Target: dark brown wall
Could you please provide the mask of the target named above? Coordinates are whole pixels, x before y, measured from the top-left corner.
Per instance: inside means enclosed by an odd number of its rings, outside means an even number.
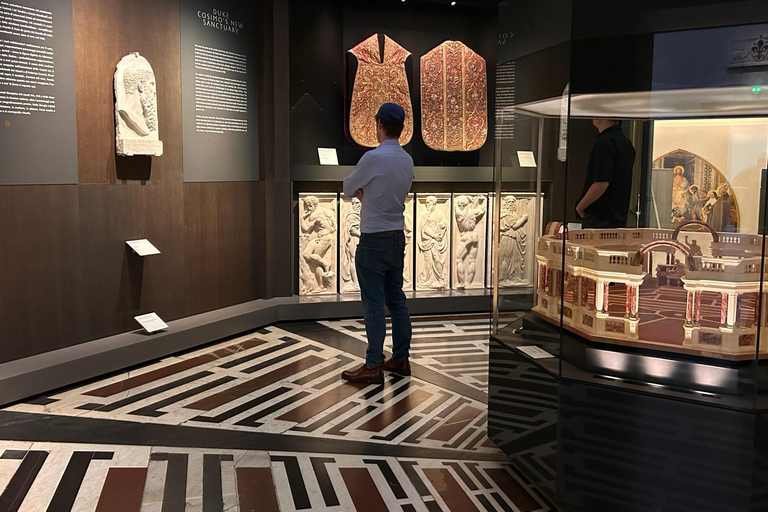
[[[255,299],[291,294],[291,275],[282,262],[290,261],[290,192],[288,146],[288,25],[286,1],[260,0],[257,19],[261,36],[258,47],[260,160],[262,180],[258,182],[183,183],[182,167],[179,0],[73,0],[79,184],[62,186],[0,186],[0,231],[7,241],[0,253],[0,266],[4,274],[0,288],[0,325],[4,326],[0,363],[134,329],[133,315],[154,311],[167,321]],[[165,155],[158,158],[122,158],[115,155],[113,77],[118,60],[136,50],[152,63],[158,86],[160,133]],[[125,239],[149,238],[163,253],[141,260],[126,250]]]

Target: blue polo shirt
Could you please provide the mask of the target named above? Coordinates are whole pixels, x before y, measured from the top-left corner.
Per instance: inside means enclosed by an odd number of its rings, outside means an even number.
[[[353,197],[358,189],[363,189],[363,197],[361,203],[361,233],[374,233],[387,231],[402,230],[404,226],[404,203],[414,177],[413,161],[410,155],[401,147],[397,139],[386,139],[376,148],[364,154],[355,168],[344,180],[343,191],[346,196]]]

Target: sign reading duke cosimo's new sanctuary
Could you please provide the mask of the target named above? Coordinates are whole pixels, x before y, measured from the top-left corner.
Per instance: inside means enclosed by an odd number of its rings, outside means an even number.
[[[78,182],[76,134],[72,5],[70,0],[0,0],[0,184],[68,184]]]
[[[257,98],[256,90],[255,33],[253,2],[241,2],[233,0],[181,0],[181,42],[184,180],[188,182],[219,181],[258,181]]]

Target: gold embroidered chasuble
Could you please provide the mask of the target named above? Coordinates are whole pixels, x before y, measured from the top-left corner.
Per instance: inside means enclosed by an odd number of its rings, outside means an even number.
[[[486,140],[488,130],[486,62],[483,58],[459,41],[446,41],[421,57],[421,88],[422,136],[427,146],[437,151],[473,151],[483,146]]]
[[[399,105],[405,110],[405,119],[404,128],[399,140],[401,146],[409,143],[413,134],[413,114],[404,62],[411,54],[389,37],[384,36],[384,54],[382,59],[380,55],[378,34],[375,34],[348,51],[357,57],[358,64],[352,93],[349,122],[350,135],[357,144],[366,147],[376,147],[380,144],[377,139],[375,116],[381,104],[391,102]]]

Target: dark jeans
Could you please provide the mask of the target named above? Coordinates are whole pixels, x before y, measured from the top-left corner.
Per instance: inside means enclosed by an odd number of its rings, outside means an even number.
[[[385,305],[389,310],[392,319],[393,359],[400,360],[408,358],[412,332],[411,323],[403,288],[403,276],[405,241],[404,235],[402,231],[382,233],[362,233],[356,252],[355,261],[358,280],[360,286],[368,345],[366,356],[366,365],[370,367],[379,366],[384,362],[383,345],[386,334]]]

